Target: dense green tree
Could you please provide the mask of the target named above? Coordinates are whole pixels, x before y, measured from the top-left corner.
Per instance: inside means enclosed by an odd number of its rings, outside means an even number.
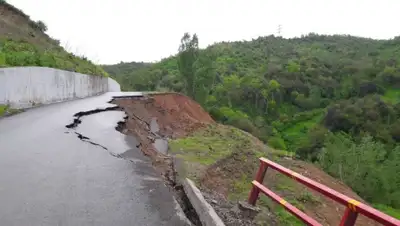
[[[189,33],[185,33],[181,40],[181,44],[179,48],[178,59],[178,66],[180,74],[185,82],[185,88],[186,92],[190,97],[195,98],[196,86],[195,81],[196,83],[196,71],[195,64],[198,58],[199,53],[198,40],[196,33],[192,37]]]
[[[217,83],[216,81],[215,64],[214,66],[215,57],[212,52],[205,52],[200,52],[196,61],[194,65],[195,71],[195,85],[194,89],[195,91],[194,98],[201,104],[205,105],[209,99],[209,97],[215,89]]]
[[[399,193],[400,177],[398,173],[400,169],[400,146],[386,151],[382,143],[374,141],[371,136],[364,136],[357,145],[347,134],[331,134],[326,142],[326,146],[323,150],[320,156],[320,163],[323,169],[352,187],[357,192],[363,197],[368,200],[376,203],[385,204],[400,208],[400,198]]]

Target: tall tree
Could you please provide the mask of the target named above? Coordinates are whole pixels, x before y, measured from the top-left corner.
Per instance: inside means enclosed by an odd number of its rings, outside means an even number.
[[[198,44],[198,38],[195,33],[192,37],[189,33],[185,33],[181,40],[181,44],[179,48],[178,61],[178,66],[179,72],[184,81],[186,94],[188,95],[200,103],[205,104],[208,96],[212,91],[215,84],[215,79],[216,75],[214,66],[215,56],[212,52],[206,51],[200,51]]]
[[[201,104],[205,104],[207,99],[210,94],[215,89],[216,81],[216,77],[215,66],[214,62],[216,57],[212,52],[200,51],[197,59],[195,63],[195,79],[194,90],[195,100]]]
[[[178,66],[180,74],[185,82],[185,88],[187,95],[195,99],[195,78],[196,74],[195,63],[197,61],[199,53],[198,38],[195,33],[192,37],[189,33],[185,33],[181,40],[181,43],[179,48],[178,61]]]

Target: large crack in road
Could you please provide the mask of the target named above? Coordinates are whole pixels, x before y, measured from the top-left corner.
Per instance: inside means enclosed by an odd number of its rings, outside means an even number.
[[[74,117],[73,122],[65,126],[66,128],[71,129],[76,129],[82,122],[81,118],[85,116],[87,116],[95,114],[102,112],[111,111],[119,111],[123,110],[120,107],[116,106],[111,106],[113,107],[108,107],[100,109],[100,108],[87,111],[82,111],[75,114],[72,116]],[[102,148],[107,151],[109,151],[108,148],[101,144],[97,143],[93,141],[88,137],[76,131],[74,132],[81,141],[89,143],[93,145],[98,146]],[[115,157],[121,157],[117,154],[115,154],[111,152],[108,152]],[[125,123],[122,121],[118,123],[117,128],[121,123]]]
[[[95,109],[87,111],[82,111],[77,113],[73,115],[74,119],[73,122],[67,125],[66,124],[66,128],[72,129],[77,127],[78,125],[82,123],[81,118],[81,117],[90,115],[102,112],[109,111],[114,111],[118,110],[122,111],[122,109],[118,106],[112,106],[114,107],[109,107],[101,109]]]
[[[104,146],[100,144],[94,142],[90,140],[90,138],[83,135],[81,133],[75,132],[80,140],[84,142],[87,142],[93,145],[98,146],[108,151],[108,150],[109,149]]]
[[[171,156],[169,156],[166,152],[168,148],[168,142],[166,138],[159,133],[159,129],[157,123],[157,119],[153,118],[148,122],[131,112],[130,111],[130,116],[141,123],[145,124],[145,129],[150,136],[146,138],[151,140],[157,150],[164,156],[164,160],[166,161],[169,169],[167,174],[163,175],[165,183],[168,187],[172,188],[174,195],[188,220],[195,225],[201,225],[197,215],[186,195],[181,184],[177,181],[174,163]],[[103,108],[99,108],[86,111],[82,111],[78,112],[73,115],[74,119],[71,123],[65,126],[67,128],[73,131],[82,142],[86,142],[92,145],[97,146],[105,150],[114,157],[125,159],[124,153],[120,154],[112,152],[111,150],[104,145],[93,141],[90,137],[82,133],[76,131],[85,116],[88,116],[109,111],[120,111],[126,113],[122,120],[116,123],[115,130],[122,134],[127,135],[123,132],[127,127],[127,122],[129,117],[125,109],[117,105]],[[145,153],[141,150],[143,143],[138,139],[138,143],[135,145],[137,150],[141,151],[141,155]],[[160,142],[155,141],[163,141],[161,146],[165,146],[166,142],[166,149],[159,147]],[[107,103],[115,105],[113,102],[115,98]],[[165,149],[165,151],[160,151],[161,149]]]

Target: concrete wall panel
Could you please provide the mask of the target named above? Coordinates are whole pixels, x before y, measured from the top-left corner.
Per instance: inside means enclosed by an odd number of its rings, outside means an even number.
[[[13,108],[27,108],[39,104],[46,104],[87,97],[101,94],[110,91],[116,92],[120,91],[119,84],[111,78],[89,75],[49,68],[39,67],[16,67],[14,68],[0,68],[0,104],[4,104],[9,105]]]

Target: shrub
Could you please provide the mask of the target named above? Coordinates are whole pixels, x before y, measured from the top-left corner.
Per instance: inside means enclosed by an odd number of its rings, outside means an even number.
[[[287,148],[285,143],[283,139],[278,137],[270,137],[268,140],[268,145],[269,145],[274,148],[277,149],[282,150],[286,150]]]
[[[328,131],[325,127],[321,126],[317,126],[308,132],[307,138],[303,139],[300,140],[297,144],[296,155],[298,155],[301,159],[315,161],[317,160],[320,149],[324,146],[324,141],[325,143],[326,136],[329,132]]]
[[[245,113],[239,110],[235,110],[231,108],[227,107],[222,107],[219,109],[222,114],[229,119],[238,118],[248,118],[248,115]]]
[[[39,20],[40,21],[35,22],[35,25],[40,31],[45,32],[49,29],[48,28],[47,26],[43,21]]]
[[[6,66],[6,57],[4,53],[0,52],[0,67]]]
[[[398,120],[393,124],[392,124],[390,129],[390,133],[393,139],[398,142],[400,141],[400,120]]]
[[[258,135],[257,133],[257,129],[253,124],[248,118],[235,118],[228,120],[227,123],[228,124],[245,131],[250,133],[256,136]]]
[[[68,53],[63,48],[52,48],[45,51],[29,43],[24,41],[4,40],[0,40],[0,67],[27,66],[42,66],[77,72],[86,74],[108,76],[106,72],[101,68],[93,64],[89,61]]]
[[[325,146],[319,157],[319,162],[323,169],[330,174],[340,179],[355,190],[359,194],[368,201],[392,206],[396,208],[400,208],[400,198],[398,190],[398,186],[400,183],[400,175],[398,174],[400,167],[398,163],[400,159],[400,145],[390,150],[385,150],[384,144],[376,141],[370,136],[364,136],[359,143],[354,141],[350,136],[341,133],[331,134],[326,141]]]
[[[212,117],[214,120],[219,121],[224,121],[224,114],[217,108],[211,108],[209,111],[209,113]]]

